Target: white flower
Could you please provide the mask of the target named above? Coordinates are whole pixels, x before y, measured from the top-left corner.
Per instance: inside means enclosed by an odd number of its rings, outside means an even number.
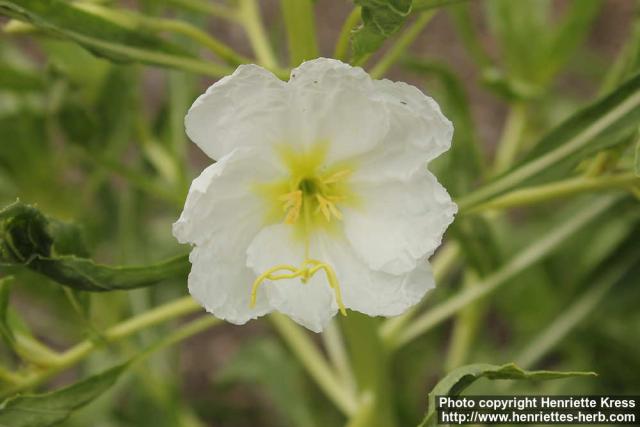
[[[192,106],[185,119],[187,135],[211,158],[218,160],[193,181],[181,216],[172,228],[178,241],[192,244],[189,291],[211,314],[239,325],[277,309],[313,331],[320,331],[339,309],[349,308],[370,315],[395,316],[417,303],[435,284],[427,258],[434,252],[458,208],[425,165],[450,147],[453,128],[434,101],[412,86],[387,80],[373,80],[362,70],[335,60],[321,58],[306,62],[292,72],[289,82],[283,82],[261,67],[246,64],[210,87]]]

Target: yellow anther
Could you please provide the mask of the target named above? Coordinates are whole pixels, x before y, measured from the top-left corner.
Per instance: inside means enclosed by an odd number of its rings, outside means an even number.
[[[333,214],[337,219],[342,220],[342,214],[335,205],[334,201],[340,198],[332,197],[333,196],[325,197],[318,194],[317,193],[316,198],[319,204],[318,209],[323,215],[327,221],[330,221]]]
[[[318,206],[318,210],[320,210],[327,221],[331,221],[331,215],[329,205],[331,205],[331,202],[330,202],[325,198],[319,194],[315,194],[319,204]]]
[[[279,196],[278,200],[285,202],[283,205],[283,210],[287,212],[285,219],[285,223],[290,224],[294,224],[297,220],[299,218],[302,205],[303,199],[302,191],[298,190]]]
[[[327,177],[322,179],[322,183],[325,184],[331,184],[336,183],[345,179],[350,175],[351,175],[352,171],[348,169],[344,169],[344,170],[339,171]]]
[[[335,205],[334,203],[329,203],[329,209],[334,216],[339,220],[342,220],[342,215],[341,213]]]
[[[257,294],[260,285],[266,280],[276,281],[277,280],[292,279],[297,277],[301,277],[302,282],[306,283],[317,271],[324,270],[326,276],[330,286],[334,291],[337,304],[342,315],[346,316],[347,314],[342,298],[341,291],[335,272],[330,265],[317,260],[307,259],[303,263],[301,268],[297,268],[291,265],[278,265],[269,269],[257,277],[252,286],[250,303],[250,307],[254,308],[256,304]]]

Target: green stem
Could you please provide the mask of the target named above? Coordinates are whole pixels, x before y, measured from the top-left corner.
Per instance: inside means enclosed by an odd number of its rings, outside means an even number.
[[[458,205],[461,210],[469,209],[489,198],[516,185],[550,167],[583,147],[596,136],[633,110],[640,105],[640,92],[631,95],[621,103],[600,118],[596,120],[556,148],[507,173],[489,184],[475,191],[458,201]]]
[[[250,42],[257,57],[260,63],[267,68],[274,70],[279,69],[277,61],[270,44],[260,16],[258,3],[254,0],[239,0],[239,10],[241,21],[245,28]]]
[[[180,327],[142,352],[138,357],[145,358],[157,351],[174,345],[190,337],[206,330],[214,326],[219,325],[223,321],[211,315],[206,314]]]
[[[152,51],[132,46],[115,44],[84,35],[79,33],[74,33],[68,37],[79,43],[93,47],[97,49],[115,53],[131,58],[137,61],[179,69],[199,74],[215,77],[222,77],[231,73],[233,70],[226,66],[185,56],[169,54],[157,51]]]
[[[431,261],[434,278],[437,287],[440,283],[456,264],[460,254],[460,247],[454,242],[448,242],[439,250]],[[385,344],[389,344],[393,337],[396,336],[410,324],[422,305],[423,304],[419,303],[401,315],[396,317],[385,320],[379,331]]]
[[[319,56],[316,34],[314,3],[312,0],[280,0],[281,7],[287,34],[288,45],[290,61],[291,66],[296,66],[306,60],[314,59]]]
[[[6,382],[12,384],[19,384],[22,378],[20,376],[13,373],[0,366],[0,381]]]
[[[415,40],[425,27],[432,19],[436,12],[435,10],[425,12],[421,13],[413,24],[401,34],[397,40],[389,49],[376,65],[372,69],[370,73],[372,78],[377,79],[381,78],[388,70],[401,56]]]
[[[632,172],[620,174],[591,177],[578,177],[538,186],[513,191],[470,209],[462,211],[461,213],[473,213],[486,210],[503,209],[529,205],[554,199],[587,192],[615,188],[630,188],[640,184],[640,178]]]
[[[361,7],[357,6],[351,12],[346,19],[342,27],[335,47],[334,58],[344,61],[346,60],[351,36],[353,30],[361,20]]]
[[[189,295],[124,321],[106,330],[103,334],[103,338],[108,342],[113,342],[127,337],[139,331],[171,319],[201,310],[201,306],[193,300]],[[42,383],[51,377],[73,366],[83,360],[100,345],[92,340],[84,340],[61,354],[49,354],[49,361],[47,369],[30,374],[13,387],[3,392],[1,397],[17,393],[34,387]]]
[[[147,26],[157,31],[168,31],[181,34],[199,43],[228,63],[228,64],[236,66],[241,64],[254,62],[250,59],[239,54],[230,47],[198,28],[186,22],[159,18],[147,18],[144,21]]]
[[[14,332],[15,338],[14,346],[17,354],[23,359],[39,367],[48,367],[55,366],[59,357],[59,353],[51,349],[30,336],[18,332]]]
[[[508,169],[513,163],[521,145],[521,141],[526,125],[526,106],[522,103],[514,103],[511,107],[505,123],[503,133],[497,149],[495,161],[495,172],[498,173]]]
[[[240,20],[237,10],[228,7],[211,1],[199,0],[169,0],[169,2],[175,5],[183,7],[183,8],[197,12],[204,13],[233,22],[236,22]]]
[[[454,314],[464,307],[486,296],[527,268],[545,257],[564,241],[607,209],[618,199],[613,196],[606,196],[599,199],[566,222],[555,228],[520,252],[509,262],[501,268],[474,286],[468,288],[459,293],[415,319],[406,329],[396,336],[389,337],[389,345],[393,348],[398,348],[418,337]]]
[[[355,413],[358,405],[355,396],[348,392],[310,338],[306,335],[304,331],[285,316],[277,313],[270,315],[270,319],[273,325],[305,368],[321,389],[333,402],[339,410],[347,416],[349,416]]]
[[[91,3],[77,3],[77,7],[110,20],[129,27],[156,32],[166,31],[181,34],[194,41],[199,43],[224,60],[231,65],[238,65],[244,63],[253,62],[248,58],[241,56],[228,46],[197,27],[187,22],[171,19],[147,16],[128,10],[105,7],[99,4]]]
[[[360,424],[370,427],[395,427],[397,423],[393,402],[393,389],[394,385],[391,377],[390,362],[390,357],[378,332],[379,321],[363,314],[353,311],[348,316],[340,319],[346,337],[358,387],[358,393],[361,397],[358,410],[352,417],[356,419],[361,419]],[[363,405],[365,395],[372,398],[371,410],[367,410],[366,405]]]
[[[483,311],[483,307],[478,304],[473,304],[462,309],[456,318],[445,366],[445,371],[448,372],[464,364],[474,339],[475,333],[478,327],[479,321]],[[467,270],[463,287],[465,289],[477,285],[477,278],[473,271]]]
[[[344,385],[347,388],[353,393],[355,393],[356,387],[355,379],[345,346],[344,341],[337,319],[333,319],[327,326],[322,334],[323,342],[329,357],[337,373],[339,378],[341,378]]]

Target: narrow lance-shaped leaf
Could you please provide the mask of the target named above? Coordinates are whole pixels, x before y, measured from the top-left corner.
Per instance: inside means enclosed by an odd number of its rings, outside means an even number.
[[[153,35],[130,29],[106,18],[79,8],[68,2],[59,0],[0,0],[0,14],[25,21],[46,32],[74,41],[97,55],[118,62],[134,61],[175,68],[187,69],[194,72],[215,76],[226,74],[226,70],[215,64],[204,62],[180,47]]]
[[[318,50],[315,32],[316,31],[312,0],[280,0],[285,25],[287,32],[290,61],[291,66],[298,66],[302,61],[313,59],[318,56]]]
[[[634,169],[636,176],[640,177],[640,137],[638,137],[635,144],[634,165]]]
[[[11,287],[13,280],[13,276],[8,276],[6,277],[0,278],[0,336],[7,346],[12,348],[15,340],[13,333],[9,325],[8,318],[8,309]]]
[[[157,264],[142,266],[109,266],[99,264],[84,256],[78,247],[73,248],[67,238],[75,233],[69,230],[70,225],[62,226],[59,222],[50,220],[32,206],[17,202],[0,211],[0,268],[25,267],[44,275],[61,284],[75,289],[89,291],[104,291],[130,289],[152,285],[166,279],[186,277],[189,267],[188,256],[179,256]]]
[[[436,396],[457,396],[474,382],[481,378],[486,378],[492,380],[541,380],[539,381],[558,379],[580,376],[595,376],[596,374],[592,372],[576,372],[538,371],[526,371],[511,363],[503,365],[496,365],[480,363],[468,365],[459,368],[452,371],[438,383],[428,395],[428,408],[426,416],[419,427],[429,427],[437,425],[436,401]]]
[[[127,362],[65,388],[44,394],[25,395],[9,398],[0,405],[0,427],[44,427],[56,425],[64,421],[76,410],[86,405],[101,395],[115,384],[120,375],[124,372],[129,365]]]
[[[552,169],[561,165],[564,171],[576,164],[588,154],[608,146],[621,143],[628,143],[640,117],[640,74],[637,74],[607,96],[575,114],[552,131],[538,143],[533,151],[515,166],[470,195],[458,201],[461,208],[468,208],[510,190],[521,187],[541,175],[553,179]]]

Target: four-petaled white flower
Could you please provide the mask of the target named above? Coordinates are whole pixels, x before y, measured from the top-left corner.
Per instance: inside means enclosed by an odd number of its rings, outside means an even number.
[[[241,65],[235,72],[212,85],[192,106],[185,119],[187,135],[211,158],[218,160],[193,181],[181,216],[172,228],[178,241],[192,244],[189,291],[209,312],[232,323],[241,324],[275,310],[318,333],[337,312],[347,308],[371,315],[395,316],[417,303],[435,284],[427,258],[434,252],[457,209],[446,191],[426,168],[428,162],[450,148],[453,128],[434,101],[409,84],[371,79],[364,70],[334,60],[322,58],[306,62],[292,71],[290,81],[284,82],[257,65]]]

